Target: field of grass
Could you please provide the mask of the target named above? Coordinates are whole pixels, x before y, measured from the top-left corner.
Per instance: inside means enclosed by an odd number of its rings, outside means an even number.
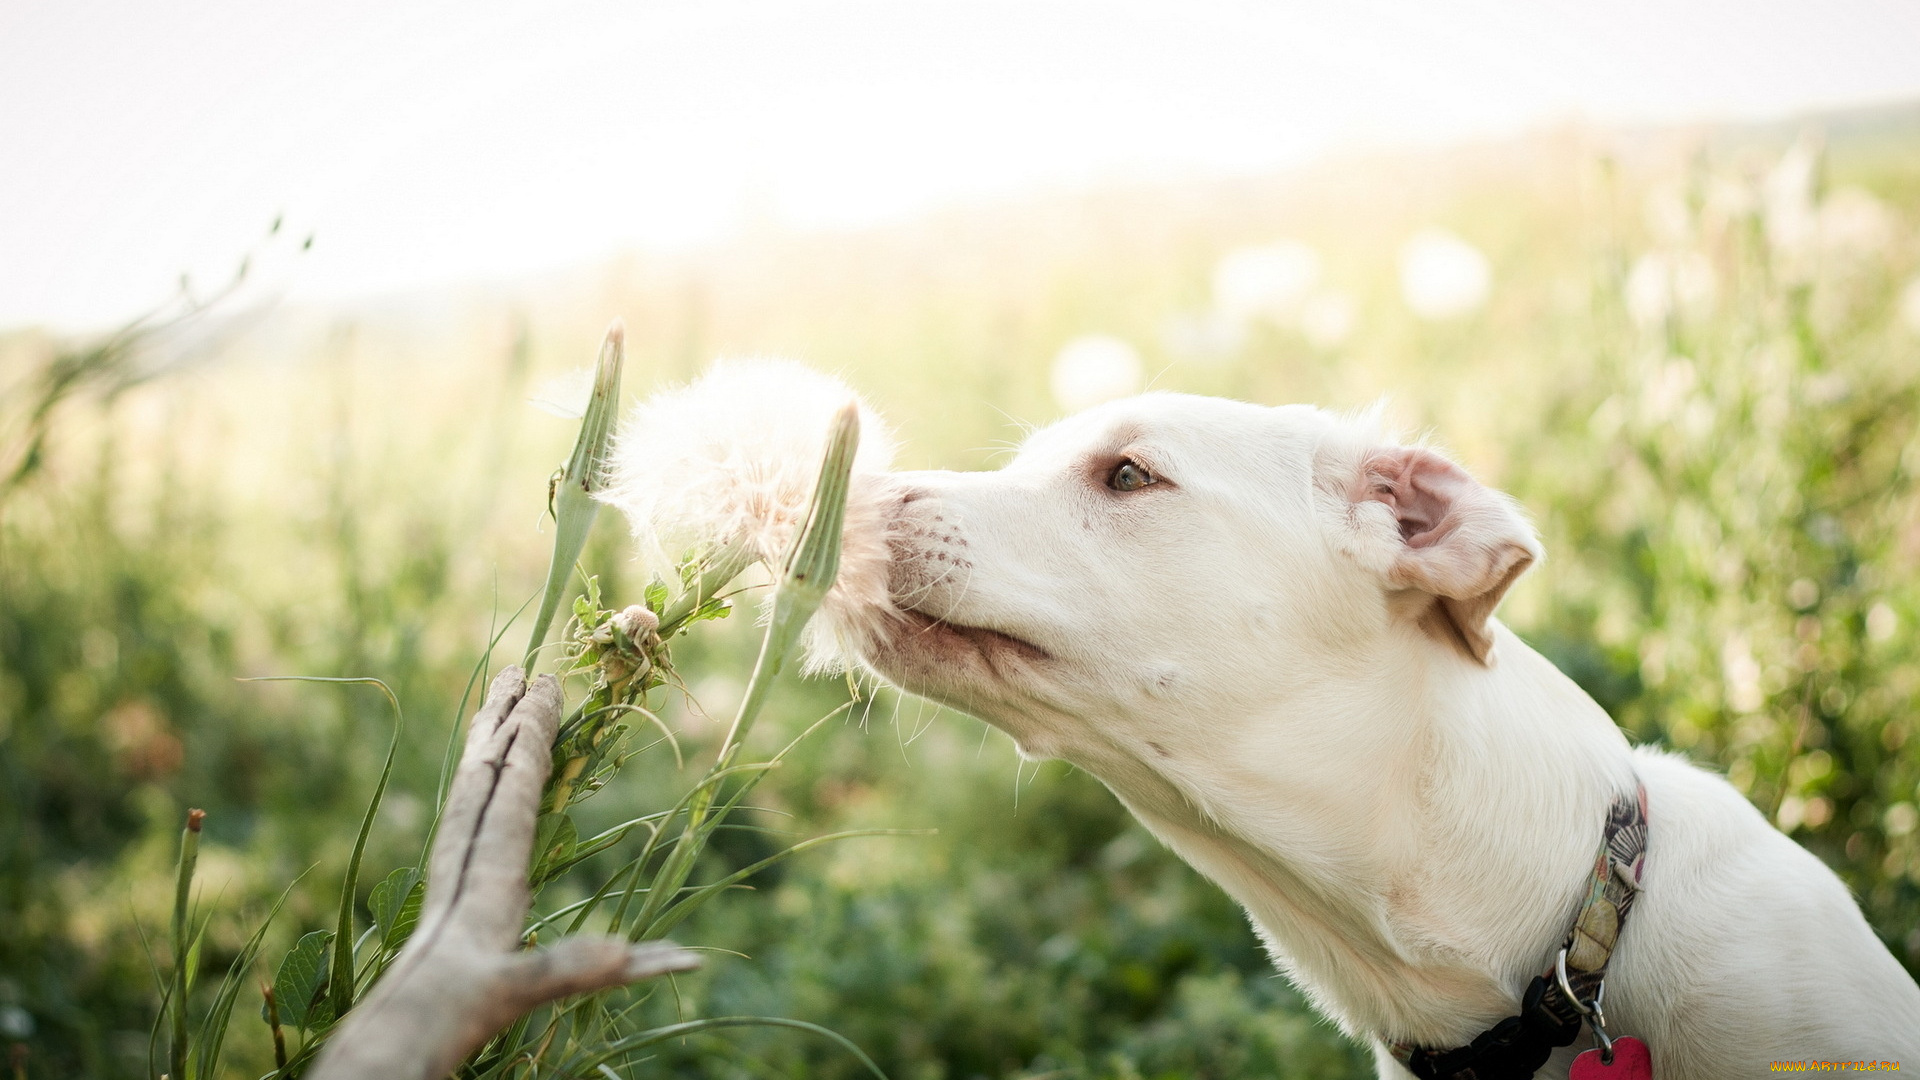
[[[1526,504],[1550,554],[1502,609],[1507,622],[1573,674],[1634,735],[1711,764],[1844,877],[1895,954],[1920,971],[1920,488],[1920,127],[1907,118],[1809,143],[1770,133],[1557,134],[1462,150],[1335,161],[1291,176],[1123,188],[969,208],[859,234],[751,236],[701,255],[630,259],[535,285],[238,320],[200,348],[223,312],[87,366],[69,345],[27,332],[0,339],[0,1035],[27,1076],[146,1076],[185,808],[206,809],[197,903],[210,922],[197,963],[214,982],[290,882],[250,986],[304,933],[331,925],[339,881],[393,729],[387,702],[369,688],[236,680],[265,675],[377,676],[393,686],[409,722],[359,881],[360,927],[373,885],[419,855],[462,690],[493,633],[539,588],[551,543],[545,486],[577,426],[526,406],[547,380],[589,363],[607,318],[626,319],[629,394],[691,377],[713,355],[785,354],[846,375],[899,429],[904,467],[992,468],[1028,425],[1056,417],[1047,371],[1063,344],[1093,332],[1130,342],[1156,387],[1354,408],[1377,400]],[[1095,781],[1058,763],[1024,764],[981,723],[881,690],[806,740],[757,790],[751,822],[797,837],[871,826],[938,833],[843,840],[778,864],[674,931],[681,942],[715,948],[705,970],[650,988],[631,1023],[720,1015],[789,1016],[839,1031],[897,1079],[1362,1077],[1364,1054],[1308,1011],[1265,961],[1239,910],[1145,835]],[[711,760],[758,644],[750,618],[705,625],[675,653],[689,693],[655,695],[688,757],[643,753],[575,813],[581,836],[669,804]],[[617,1076],[854,1077],[866,1069],[834,1042],[790,1028],[730,1028],[655,1047]],[[1350,313],[1351,327],[1305,324],[1293,306],[1222,319],[1215,270],[1234,250],[1287,240],[1319,253],[1313,293]],[[1491,269],[1484,301],[1437,319],[1410,311],[1398,262],[1408,238],[1432,227],[1465,239]],[[845,682],[785,680],[753,739],[768,754],[849,697]],[[645,584],[610,513],[584,557],[612,607],[638,602]],[[273,1050],[255,998],[236,1008],[222,1076],[270,1074]],[[694,878],[710,881],[777,850],[778,835],[741,829],[717,834]],[[613,851],[557,880],[540,901],[549,910],[586,894],[617,864]],[[38,407],[61,370],[80,371],[30,447]],[[514,628],[492,665],[517,661],[525,629]]]

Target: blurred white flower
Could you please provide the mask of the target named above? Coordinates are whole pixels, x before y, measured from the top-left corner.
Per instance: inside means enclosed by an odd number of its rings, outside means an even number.
[[[1899,310],[1901,319],[1909,330],[1920,334],[1920,276],[1908,281],[1902,289],[1899,298]]]
[[[1855,259],[1878,254],[1894,240],[1896,225],[1894,216],[1880,200],[1859,187],[1846,187],[1835,191],[1821,202],[1817,216],[1817,231],[1821,255],[1832,258]]]
[[[1807,403],[1820,406],[1829,405],[1844,400],[1852,391],[1852,381],[1842,372],[1825,372],[1806,378],[1801,387],[1802,396]]]
[[[1213,297],[1216,311],[1229,318],[1239,320],[1269,319],[1279,321],[1294,312],[1319,280],[1321,266],[1318,252],[1308,245],[1295,241],[1283,241],[1269,246],[1241,248],[1227,254],[1216,266],[1213,278]]]
[[[1485,302],[1490,288],[1491,272],[1488,260],[1476,247],[1450,232],[1429,228],[1417,233],[1406,242],[1400,252],[1400,273],[1403,296],[1416,315],[1433,321],[1466,314],[1477,309]]]
[[[1729,707],[1740,713],[1756,713],[1764,704],[1765,696],[1761,686],[1761,670],[1744,635],[1734,634],[1728,637],[1723,646],[1721,659]]]
[[[35,1033],[36,1027],[32,1014],[17,1005],[9,1004],[0,1007],[0,1037],[18,1041],[28,1039]]]
[[[543,380],[529,397],[529,403],[539,410],[561,418],[577,419],[584,416],[593,388],[595,368],[583,366],[567,373]]]
[[[1068,412],[1075,412],[1106,401],[1139,393],[1144,379],[1144,368],[1137,350],[1124,340],[1108,335],[1086,335],[1069,341],[1054,358],[1051,369],[1051,389],[1057,403]]]
[[[1817,583],[1807,578],[1799,578],[1788,584],[1787,597],[1789,604],[1795,608],[1803,611],[1812,608],[1818,603],[1820,592]]]
[[[1892,638],[1898,630],[1899,620],[1897,613],[1884,602],[1877,602],[1870,607],[1865,618],[1865,626],[1869,640],[1877,643],[1886,641]]]
[[[1920,811],[1912,802],[1901,802],[1888,807],[1883,814],[1883,827],[1888,835],[1894,837],[1902,837],[1914,832],[1920,825]]]
[[[1739,179],[1722,175],[1710,178],[1701,216],[1710,229],[1721,230],[1760,211],[1760,197],[1748,184]]]
[[[1802,135],[1785,153],[1768,174],[1763,185],[1763,219],[1768,240],[1777,254],[1793,257],[1810,247],[1817,232],[1816,209],[1816,189],[1822,154],[1818,141]]]
[[[1635,261],[1625,284],[1625,300],[1628,312],[1635,324],[1643,328],[1657,328],[1676,314],[1697,315],[1710,309],[1717,294],[1717,279],[1712,263],[1701,252],[1689,250],[1648,252]]]
[[[1214,313],[1170,315],[1163,321],[1160,336],[1162,344],[1169,354],[1181,359],[1213,363],[1225,360],[1240,349],[1246,338],[1245,326],[1242,321]]]
[[[1786,795],[1781,801],[1776,812],[1776,824],[1781,831],[1790,833],[1799,828],[1805,818],[1806,800],[1798,795]]]
[[[1331,348],[1345,341],[1354,327],[1357,316],[1357,305],[1351,296],[1338,291],[1322,291],[1311,296],[1302,307],[1299,322],[1301,331],[1311,345],[1324,349]]]
[[[1692,362],[1684,357],[1671,357],[1643,381],[1641,387],[1641,416],[1645,422],[1655,425],[1665,424],[1681,416],[1690,402],[1699,378]]]

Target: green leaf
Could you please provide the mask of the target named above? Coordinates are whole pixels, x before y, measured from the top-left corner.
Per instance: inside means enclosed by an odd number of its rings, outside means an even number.
[[[356,679],[379,687],[392,705],[395,716],[393,732],[379,779],[364,816],[344,875],[337,925],[338,947],[333,955],[333,970],[329,981],[329,1017],[343,1015],[353,1005],[354,983],[353,912],[359,871],[369,834],[392,774],[404,727],[404,718],[396,697],[386,684],[376,679]]]
[[[194,990],[201,963],[201,953],[204,940],[204,925],[201,932],[195,934],[187,951],[184,969],[184,988],[189,995]]]
[[[553,812],[541,815],[537,822],[530,880],[537,884],[542,883],[559,867],[563,866],[578,844],[577,826],[566,812]]]
[[[306,1029],[332,1019],[332,1011],[326,1000],[328,957],[334,934],[332,930],[315,930],[301,937],[280,964],[274,979],[274,993],[283,1025]],[[262,1020],[267,1019],[264,1003],[261,1010]]]
[[[669,596],[668,586],[658,578],[653,578],[643,591],[643,599],[645,606],[657,614],[663,611]]]
[[[369,899],[369,906],[383,950],[391,951],[403,942],[417,920],[424,889],[419,868],[410,866],[396,869],[372,889]]]
[[[730,615],[733,607],[731,600],[723,598],[714,598],[703,603],[688,617],[683,626],[689,626],[703,621],[723,619]]]

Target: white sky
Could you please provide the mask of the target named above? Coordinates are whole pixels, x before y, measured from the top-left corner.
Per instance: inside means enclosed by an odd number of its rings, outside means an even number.
[[[283,269],[292,295],[315,300],[466,279],[506,277],[630,247],[678,247],[723,235],[752,212],[804,227],[872,221],[959,199],[1131,175],[1271,168],[1338,147],[1436,141],[1504,132],[1575,115],[1602,122],[1774,117],[1820,106],[1920,97],[1920,3],[1915,0],[1511,0],[1335,0],[1253,3],[1029,0],[541,3],[258,0],[0,0],[0,327],[41,321],[72,328],[119,319],[168,295],[182,270],[209,281],[225,273],[278,213],[316,248]]]

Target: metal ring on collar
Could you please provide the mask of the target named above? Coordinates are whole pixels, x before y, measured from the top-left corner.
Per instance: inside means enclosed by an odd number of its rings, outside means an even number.
[[[1594,996],[1590,1002],[1582,1002],[1571,986],[1566,969],[1567,949],[1563,947],[1556,956],[1555,971],[1558,984],[1562,992],[1586,1018],[1600,1046],[1602,1064],[1611,1065],[1614,1056],[1612,1039],[1605,1030],[1605,1017],[1602,1004],[1605,992],[1604,977],[1596,986]]]

